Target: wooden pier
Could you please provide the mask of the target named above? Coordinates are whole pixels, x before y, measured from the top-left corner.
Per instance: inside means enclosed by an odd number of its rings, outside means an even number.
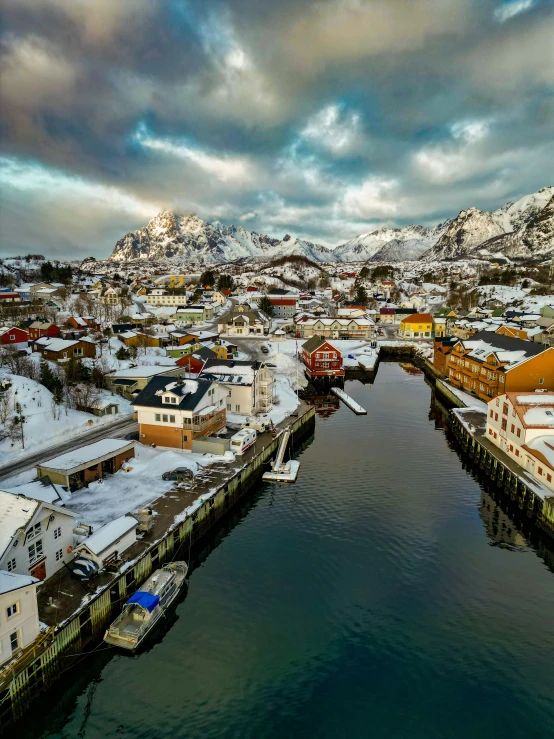
[[[367,411],[355,401],[341,389],[336,387],[332,387],[330,391],[334,394],[352,410],[355,414],[360,415],[367,415]]]

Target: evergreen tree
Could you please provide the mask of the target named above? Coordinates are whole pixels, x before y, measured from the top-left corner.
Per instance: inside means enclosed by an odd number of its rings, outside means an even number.
[[[270,317],[274,317],[274,307],[271,302],[268,296],[264,295],[258,302],[258,306],[264,313]]]
[[[370,275],[370,271],[368,267],[364,266],[361,270],[359,274],[360,279],[365,279],[369,277]]]
[[[39,382],[44,385],[47,389],[52,390],[53,385],[54,381],[54,376],[49,364],[43,358],[40,361],[39,370],[40,368]]]
[[[367,292],[363,285],[359,285],[356,292],[356,302],[364,305],[367,303],[368,297]]]
[[[121,360],[125,360],[130,359],[131,356],[129,351],[123,346],[122,345],[117,351],[115,355],[116,359]]]
[[[217,284],[217,289],[221,291],[221,290],[226,289],[233,290],[234,284],[233,278],[229,275],[225,274],[220,274]]]
[[[207,270],[200,276],[200,286],[207,286],[211,287],[215,284],[216,278],[215,273],[211,270]]]

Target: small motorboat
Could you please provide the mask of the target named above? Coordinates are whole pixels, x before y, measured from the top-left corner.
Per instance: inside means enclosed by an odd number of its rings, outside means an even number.
[[[113,622],[105,633],[104,640],[108,644],[132,651],[136,650],[145,639],[165,613],[183,588],[188,570],[188,564],[183,561],[170,563],[157,570],[146,580],[141,589],[135,592],[126,602],[121,613]]]

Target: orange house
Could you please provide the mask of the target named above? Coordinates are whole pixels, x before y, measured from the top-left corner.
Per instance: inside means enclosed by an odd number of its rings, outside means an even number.
[[[497,329],[496,333],[514,338],[517,338],[526,341],[530,338],[529,337],[526,329],[504,325],[502,325]]]
[[[500,394],[510,391],[533,391],[537,389],[554,390],[554,348],[491,332],[481,331],[468,340],[458,340],[448,358],[448,378],[452,384],[480,398],[486,402]]]

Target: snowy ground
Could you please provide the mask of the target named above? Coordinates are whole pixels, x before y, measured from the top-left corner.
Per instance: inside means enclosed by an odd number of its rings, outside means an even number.
[[[119,415],[109,415],[101,417],[54,404],[52,393],[38,382],[18,375],[13,375],[0,370],[0,378],[9,380],[12,384],[8,392],[10,399],[9,419],[14,416],[14,402],[20,403],[25,421],[23,429],[25,442],[24,450],[20,438],[0,440],[0,465],[6,464],[32,451],[37,451],[44,447],[48,447],[59,440],[87,432],[96,427],[112,423],[133,411],[132,404],[119,396],[114,396],[119,406]]]
[[[197,474],[200,469],[217,462],[234,462],[234,455],[229,452],[222,456],[197,454],[161,448],[153,448],[136,443],[136,457],[127,464],[128,471],[121,469],[116,474],[106,477],[103,482],[95,482],[73,494],[67,494],[58,486],[64,503],[68,509],[78,514],[79,521],[98,527],[118,517],[147,506],[175,486],[174,482],[162,480],[162,474],[178,467],[187,467]],[[47,497],[52,500],[53,496],[39,482],[32,482],[35,470],[30,470],[2,483],[3,489],[13,493],[19,492],[29,496]]]

